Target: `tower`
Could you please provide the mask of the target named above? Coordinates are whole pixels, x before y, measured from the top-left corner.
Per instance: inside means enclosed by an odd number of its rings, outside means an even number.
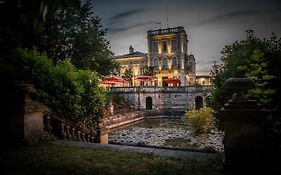
[[[186,32],[182,26],[178,26],[180,27],[162,29],[154,30],[150,30],[147,32],[148,52],[148,66],[153,68],[155,74],[156,74],[158,85],[163,86],[167,85],[164,80],[167,78],[178,78],[181,82],[181,86],[187,85],[187,80],[186,82],[188,72],[186,63],[188,59],[187,54],[187,45],[188,41]]]

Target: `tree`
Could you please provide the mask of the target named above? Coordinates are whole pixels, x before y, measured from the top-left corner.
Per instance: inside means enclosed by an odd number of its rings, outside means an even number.
[[[123,78],[131,83],[132,83],[133,73],[134,72],[130,69],[125,69],[124,75]]]
[[[280,80],[280,69],[276,65],[280,64],[280,47],[281,43],[280,40],[274,34],[271,39],[264,39],[262,40],[254,36],[253,31],[249,30],[247,33],[247,38],[241,41],[237,41],[231,45],[225,47],[222,52],[222,64],[214,66],[212,72],[212,78],[213,88],[212,93],[209,104],[217,111],[219,110],[228,99],[230,99],[231,95],[224,87],[224,83],[228,78],[233,77],[248,77],[254,80],[256,87],[248,92],[248,96],[257,100],[265,106],[269,108],[276,108],[277,106],[276,99],[277,101],[276,95],[280,93],[278,89],[280,86],[276,81]]]
[[[144,75],[151,76],[153,76],[157,73],[154,72],[154,68],[150,66],[151,67],[146,66],[144,69]]]
[[[97,17],[92,17],[91,9],[88,0],[83,7],[79,0],[60,0],[56,1],[36,0],[4,0],[0,5],[0,69],[1,86],[0,87],[0,107],[3,114],[0,118],[1,128],[9,122],[8,118],[9,114],[7,109],[11,101],[16,102],[16,99],[11,99],[11,95],[22,85],[29,83],[33,84],[38,92],[41,100],[54,111],[69,119],[82,125],[86,125],[90,127],[97,126],[98,121],[103,115],[102,110],[104,107],[104,92],[98,88],[98,74],[94,71],[77,69],[71,62],[75,63],[82,68],[88,69],[86,60],[89,59],[90,65],[89,69],[97,70],[101,74],[107,74],[111,69],[114,64],[109,58],[112,54],[108,47],[108,43],[103,37],[106,30],[100,30],[101,26]],[[52,33],[55,35],[59,34],[67,38],[75,38],[71,44],[73,47],[71,51],[73,58],[63,59],[57,59],[53,57],[54,63],[43,52],[53,50],[54,43],[48,41],[53,41],[58,44],[55,37],[50,34],[52,27],[51,23],[58,14],[64,14],[65,9],[75,9],[73,16],[77,23],[80,19],[84,20],[78,28],[73,27],[71,24],[69,28],[62,28],[63,24],[56,23],[60,33]],[[74,22],[66,19],[62,22],[74,24]],[[40,51],[34,50],[34,46],[40,48]],[[68,29],[74,33],[66,33]],[[28,48],[27,50],[17,48]],[[80,66],[79,58],[82,61]],[[70,10],[67,15],[71,15]],[[68,45],[63,43],[63,47]],[[96,20],[96,23],[91,22]],[[47,44],[42,44],[47,41]]]
[[[51,18],[56,10],[60,7],[65,7],[69,5],[73,5],[74,6],[78,4],[79,0],[58,0],[54,1],[38,0],[5,0],[0,2],[0,46],[1,56],[5,55],[9,55],[12,50],[18,47],[31,48],[37,45],[40,41],[40,35],[45,29],[45,23],[47,18]]]
[[[267,136],[270,148],[275,153],[280,152],[281,144],[281,119],[280,115],[281,83],[280,75],[281,71],[280,67],[281,63],[281,40],[274,33],[270,39],[260,39],[255,36],[252,30],[248,30],[246,39],[234,42],[233,45],[225,46],[222,52],[222,64],[214,66],[212,72],[212,80],[213,86],[211,94],[208,99],[208,105],[212,107],[217,113],[221,108],[231,97],[231,93],[225,89],[224,85],[226,80],[231,77],[248,77],[255,81],[255,88],[247,92],[248,97],[256,100],[268,109],[273,109],[275,112],[271,115],[271,120],[267,121]],[[217,119],[220,118],[216,115]]]
[[[68,60],[61,61],[55,64],[44,54],[39,53],[36,49],[29,50],[25,49],[16,49],[13,55],[11,55],[11,59],[20,60],[21,64],[10,66],[5,70],[10,73],[14,80],[16,80],[19,85],[33,84],[37,92],[36,94],[39,100],[52,109],[52,111],[61,117],[73,122],[73,123],[92,129],[96,129],[100,120],[103,116],[103,110],[105,106],[105,98],[104,91],[99,86],[99,79],[95,72],[92,72],[88,70],[79,70]]]
[[[111,73],[114,69],[118,67],[118,64],[111,59],[113,55],[109,48],[109,42],[105,39],[106,31],[100,23],[100,18],[93,14],[91,1],[88,0],[78,6],[70,6],[64,9],[59,9],[55,14],[54,18],[49,18],[47,22],[48,27],[45,33],[42,37],[44,40],[42,48],[47,51],[48,56],[52,58],[55,62],[66,58],[70,58],[72,63],[78,68],[83,69],[95,70],[101,75],[107,75]]]

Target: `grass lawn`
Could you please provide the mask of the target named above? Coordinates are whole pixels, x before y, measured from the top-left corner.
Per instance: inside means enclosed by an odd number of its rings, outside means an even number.
[[[33,146],[1,148],[0,158],[0,166],[1,164],[0,174],[32,175],[33,174],[39,175],[62,174],[72,175],[85,174],[97,175],[112,174],[118,174],[127,175],[131,174],[156,175],[156,174],[163,175],[181,174],[200,175],[214,175],[221,174],[222,164],[219,160],[200,161],[192,160],[187,160],[169,159],[145,154],[126,152],[117,152],[100,149],[79,148],[70,146],[51,143],[43,144]]]

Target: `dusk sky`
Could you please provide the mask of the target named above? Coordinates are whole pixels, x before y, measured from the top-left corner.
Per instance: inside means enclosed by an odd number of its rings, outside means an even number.
[[[147,31],[162,28],[182,26],[185,28],[189,40],[188,47],[188,54],[192,53],[196,57],[197,67],[197,71],[209,71],[214,61],[219,61],[220,57],[220,52],[225,45],[230,44],[245,37],[245,31],[248,29],[253,29],[256,35],[261,38],[265,37],[269,38],[272,32],[276,33],[280,38],[281,34],[281,0],[93,0],[94,13],[101,18],[103,26],[108,29],[108,33],[106,37],[110,42],[110,46],[115,55],[127,54],[129,45],[132,45],[136,51],[147,53],[147,43],[146,39]]]

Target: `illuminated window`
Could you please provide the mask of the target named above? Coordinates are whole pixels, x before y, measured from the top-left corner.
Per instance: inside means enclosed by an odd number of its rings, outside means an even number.
[[[164,58],[162,61],[162,69],[168,69],[168,62],[167,58]]]
[[[167,52],[167,41],[162,41],[162,48],[163,52]]]
[[[151,52],[158,52],[158,46],[157,41],[152,41],[151,46]]]
[[[174,39],[172,41],[172,51],[177,51],[177,41],[178,40]]]

